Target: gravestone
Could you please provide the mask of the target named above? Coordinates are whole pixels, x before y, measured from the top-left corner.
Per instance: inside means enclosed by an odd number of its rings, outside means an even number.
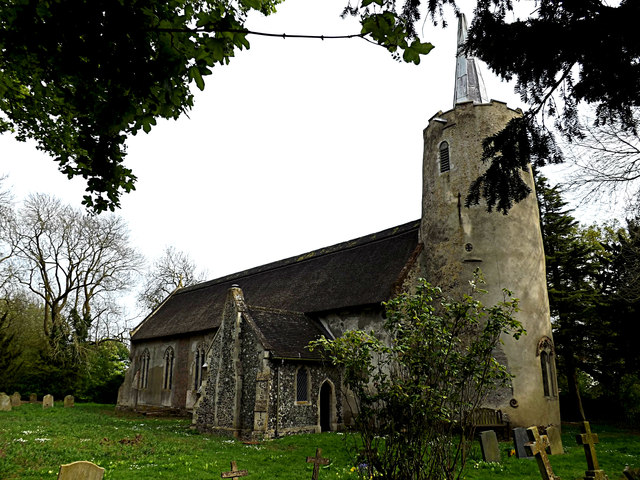
[[[3,393],[0,393],[0,411],[11,411],[12,407],[11,404],[11,400],[9,396]]]
[[[499,446],[497,438],[495,431],[491,430],[487,430],[480,433],[480,443],[483,459],[486,462],[495,462],[499,463],[501,459],[500,454]]]
[[[54,405],[54,399],[52,395],[48,394],[43,397],[43,399],[42,403],[43,409],[50,408],[52,408]]]
[[[33,393],[31,393],[29,397],[29,402],[32,403],[37,403],[37,394]]]
[[[315,457],[307,457],[306,462],[314,464],[312,476],[312,480],[318,480],[319,471],[320,465],[329,465],[329,458],[321,458],[322,449],[317,447]]]
[[[559,427],[554,426],[549,426],[547,429],[547,434],[550,444],[550,455],[560,455],[564,453],[561,436],[561,432]]]
[[[558,480],[561,479],[554,474],[548,458],[546,450],[549,445],[548,438],[546,435],[539,435],[537,427],[529,427],[527,431],[530,442],[525,445],[525,447],[530,455],[536,456],[535,457],[543,480]]]
[[[640,469],[636,468],[637,469],[630,469],[628,464],[627,466],[626,464],[624,471],[623,470],[624,477],[628,480],[640,480]]]
[[[526,429],[521,427],[513,428],[513,436],[514,448],[517,458],[520,459],[524,458],[532,460],[536,457],[528,454],[525,446],[529,441]]]
[[[21,396],[18,392],[14,392],[13,396],[12,394],[11,397],[11,403],[12,407],[20,406],[21,404]]]
[[[227,472],[222,472],[221,477],[222,478],[231,478],[232,480],[236,480],[240,477],[244,477],[248,475],[248,471],[246,470],[239,470],[237,469],[237,465],[235,461],[231,461],[231,471]]]
[[[102,480],[104,476],[104,469],[88,461],[80,461],[69,464],[61,465],[58,476],[58,480]]]
[[[595,449],[595,445],[600,442],[597,434],[591,432],[589,422],[583,420],[583,424],[581,428],[582,433],[576,436],[576,440],[579,445],[583,445],[587,462],[588,469],[585,473],[585,479],[594,480],[608,480],[608,478],[604,471],[599,468],[599,466]]]
[[[74,407],[74,398],[72,395],[68,395],[64,397],[64,407],[66,408],[70,407]]]

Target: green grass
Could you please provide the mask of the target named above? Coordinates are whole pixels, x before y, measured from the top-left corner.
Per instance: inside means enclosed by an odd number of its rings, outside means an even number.
[[[116,415],[112,405],[78,404],[72,409],[65,409],[57,402],[54,409],[43,410],[41,406],[25,404],[8,412],[0,412],[0,479],[55,479],[60,464],[81,460],[89,460],[107,469],[105,479],[219,479],[221,472],[230,470],[230,460],[236,460],[238,468],[250,470],[248,478],[302,480],[311,478],[312,465],[305,463],[305,457],[314,455],[316,447],[323,448],[323,456],[331,459],[331,464],[322,468],[319,480],[338,479],[357,479],[356,473],[350,471],[354,461],[345,448],[345,434],[298,435],[264,442],[257,445],[246,445],[237,441],[210,435],[204,435],[190,429],[190,420],[151,418],[135,415]],[[612,480],[620,479],[624,466],[640,467],[640,435],[605,425],[592,425],[593,430],[601,436],[597,448],[599,463]],[[539,480],[540,475],[535,461],[519,460],[508,455],[513,445],[502,442],[501,447],[503,461],[499,464],[482,463],[478,444],[473,447],[465,474],[467,480]],[[583,478],[586,468],[583,448],[576,445],[577,427],[563,426],[564,455],[550,457],[554,472],[564,480]]]
[[[190,420],[151,418],[134,415],[120,416],[115,414],[113,406],[76,403],[76,407],[64,409],[57,402],[53,409],[43,410],[41,406],[25,404],[8,412],[0,412],[0,479],[37,479],[56,478],[60,464],[81,460],[91,461],[106,469],[105,479],[219,479],[222,471],[230,471],[230,461],[235,460],[239,469],[248,469],[250,474],[247,478],[264,479],[311,479],[312,465],[305,462],[307,456],[314,456],[316,447],[323,448],[322,455],[331,459],[332,464],[322,468],[321,478],[357,478],[349,472],[352,463],[344,448],[343,434],[302,435],[264,442],[258,445],[246,445],[238,441],[199,433],[190,428]]]

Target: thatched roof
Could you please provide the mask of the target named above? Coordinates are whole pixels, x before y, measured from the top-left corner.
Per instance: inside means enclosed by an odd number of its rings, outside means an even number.
[[[321,360],[322,356],[317,350],[312,352],[307,347],[310,341],[315,340],[323,336],[329,339],[333,338],[329,332],[317,321],[302,313],[255,307],[249,307],[250,317],[257,329],[265,349],[271,352],[272,358],[290,359]]]
[[[349,241],[182,289],[176,291],[135,329],[132,335],[133,342],[154,338],[183,335],[214,330],[219,326],[227,290],[233,285],[237,285],[242,289],[247,305],[298,312],[313,313],[369,305],[377,305],[391,297],[404,269],[418,245],[419,220],[396,227]]]

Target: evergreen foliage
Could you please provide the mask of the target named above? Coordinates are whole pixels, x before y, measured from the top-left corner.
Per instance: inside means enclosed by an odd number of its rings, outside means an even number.
[[[567,397],[563,403],[563,419],[575,419],[586,416],[605,415],[614,420],[625,420],[636,425],[640,424],[640,351],[637,347],[637,340],[640,336],[640,297],[638,287],[640,275],[640,231],[637,220],[629,219],[625,228],[617,224],[585,227],[578,224],[562,197],[562,190],[556,186],[550,186],[544,177],[537,177],[536,185],[541,217],[541,227],[546,257],[547,280],[555,343],[561,375],[560,382]]]
[[[568,389],[571,405],[575,407],[579,418],[583,418],[584,414],[578,385],[579,369],[585,371],[587,365],[592,364],[595,344],[594,337],[597,320],[596,309],[601,298],[596,279],[602,268],[604,250],[598,241],[594,241],[581,229],[562,198],[560,188],[549,186],[545,177],[539,175],[536,179],[536,190],[540,208],[541,228],[546,258],[547,283],[555,340],[560,366],[568,383]]]

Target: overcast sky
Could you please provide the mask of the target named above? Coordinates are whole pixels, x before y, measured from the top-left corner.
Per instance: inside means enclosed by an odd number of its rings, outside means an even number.
[[[421,201],[422,131],[433,114],[452,107],[454,82],[456,21],[449,10],[450,27],[445,30],[425,22],[422,37],[437,46],[418,66],[396,62],[386,50],[361,40],[299,40],[250,36],[251,50],[238,52],[229,66],[215,68],[213,75],[205,78],[205,91],[197,94],[193,111],[179,120],[161,122],[149,133],[129,139],[127,164],[138,178],[136,191],[123,197],[120,214],[128,221],[133,241],[149,260],[159,256],[169,244],[188,253],[213,278],[388,228],[419,218]],[[17,201],[31,192],[46,192],[79,207],[85,185],[79,180],[70,181],[57,172],[56,164],[29,144],[22,144],[7,135],[0,136],[0,174],[5,173]],[[354,19],[339,19],[346,0],[286,0],[272,17],[251,16],[246,26],[254,31],[327,35],[357,33],[360,27]],[[507,102],[512,108],[522,106],[511,85],[502,84],[487,70],[483,71],[489,97]],[[473,11],[468,0],[461,5],[469,20]]]

